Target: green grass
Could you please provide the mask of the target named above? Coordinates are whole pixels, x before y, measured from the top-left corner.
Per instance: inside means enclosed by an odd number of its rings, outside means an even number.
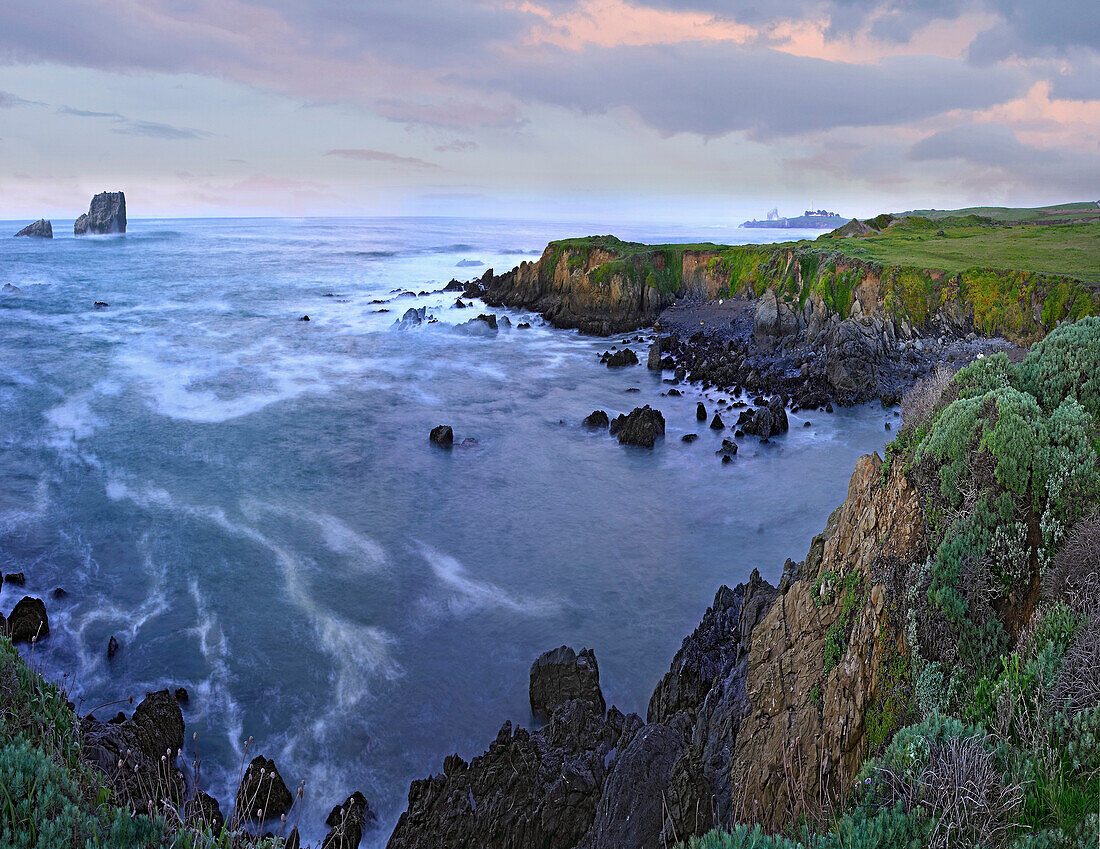
[[[913,210],[898,214],[906,216],[920,216],[934,220],[971,215],[975,215],[993,219],[999,222],[1012,224],[1033,223],[1054,223],[1070,220],[1086,219],[1100,222],[1100,206],[1091,201],[1087,201],[1032,208],[982,207],[974,207],[952,210],[935,210],[931,209]]]
[[[828,247],[851,257],[888,266],[902,266],[940,270],[952,274],[975,268],[1011,270],[1073,277],[1095,283],[1100,282],[1100,223],[1053,226],[1032,225],[1008,227],[994,227],[978,225],[950,226],[941,229],[919,228],[903,220],[879,234],[856,238],[827,240]]]

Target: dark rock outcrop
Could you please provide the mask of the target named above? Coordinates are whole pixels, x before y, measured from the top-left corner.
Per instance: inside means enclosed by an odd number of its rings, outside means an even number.
[[[28,596],[24,596],[14,607],[8,617],[7,622],[8,633],[13,643],[30,642],[35,639],[42,639],[48,635],[50,631],[47,613],[44,603],[40,599]]]
[[[321,849],[356,849],[360,844],[364,828],[375,822],[376,816],[362,793],[356,790],[340,805],[335,806],[326,819],[326,824],[331,830],[322,841]]]
[[[620,415],[610,423],[610,431],[612,435],[617,435],[620,443],[647,448],[652,448],[658,436],[663,436],[665,432],[665,422],[662,413],[645,405],[632,411],[628,414]]]
[[[506,722],[486,752],[468,763],[455,754],[444,759],[442,774],[413,782],[409,791],[409,802],[387,844],[387,849],[467,849],[472,846],[481,849],[573,849],[591,827],[606,778],[642,723],[638,715],[625,716],[613,707],[604,717],[588,700],[575,700],[558,709],[545,727],[533,733]]]
[[[620,350],[606,355],[604,361],[609,368],[617,368],[634,365],[638,365],[639,361],[637,356],[631,348],[624,348]]]
[[[39,220],[25,227],[15,234],[16,237],[21,237],[44,238],[53,239],[52,223],[44,218]]]
[[[647,361],[647,368],[653,370],[660,370],[662,367],[662,337],[659,336],[653,340],[650,346]]]
[[[427,307],[421,307],[419,308],[411,308],[407,309],[400,319],[394,323],[394,327],[402,329],[418,326],[422,324],[427,318]]]
[[[166,689],[148,694],[135,710],[131,718],[120,721],[102,722],[90,714],[82,717],[80,728],[84,758],[108,777],[123,794],[123,798],[136,810],[144,811],[150,799],[159,810],[162,799],[177,807],[186,798],[187,784],[176,763],[184,743],[184,724],[179,705]]]
[[[238,790],[235,802],[237,814],[243,820],[262,821],[280,816],[288,811],[292,806],[293,798],[276,766],[272,760],[258,755],[250,763],[245,771]]]
[[[12,295],[21,294],[22,290],[10,283],[5,283],[3,287],[0,290],[3,294]]]
[[[710,428],[714,430],[721,430],[725,428],[725,425],[719,413],[716,411],[711,421]]]
[[[548,719],[564,704],[577,699],[589,701],[602,716],[606,706],[599,683],[599,669],[594,652],[590,649],[582,649],[578,655],[571,647],[563,646],[541,654],[530,668],[529,697],[532,712],[536,718]]]
[[[433,428],[430,432],[429,438],[432,443],[444,447],[451,447],[454,441],[453,430],[449,425],[440,425]]]
[[[212,827],[212,831],[216,834],[220,832],[225,821],[219,803],[212,796],[201,790],[195,793],[185,804],[185,812],[188,819],[197,820]]]
[[[697,421],[706,421],[707,417],[707,411],[704,403],[700,401],[697,405],[696,415]]]
[[[743,423],[739,418],[739,425],[743,427],[744,432],[762,437],[766,439],[779,433],[786,432],[789,428],[789,424],[782,398],[774,398],[767,405],[755,409]]]
[[[588,427],[592,427],[604,429],[608,428],[610,423],[609,418],[606,412],[602,410],[595,410],[583,420],[583,424]]]
[[[111,635],[108,642],[107,651],[107,656],[109,660],[114,659],[120,648],[120,643],[114,635]]]
[[[125,233],[127,226],[125,194],[121,192],[103,192],[93,196],[88,213],[82,215],[74,222],[74,234],[78,236],[90,233],[97,234]]]

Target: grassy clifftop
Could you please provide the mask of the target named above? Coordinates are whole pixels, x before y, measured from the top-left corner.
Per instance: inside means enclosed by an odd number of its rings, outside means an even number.
[[[952,210],[923,209],[901,213],[900,216],[919,216],[935,220],[970,215],[976,215],[993,219],[999,222],[1013,224],[1036,223],[1045,224],[1075,222],[1100,221],[1100,204],[1093,201],[1082,201],[1034,208],[984,207],[974,207]]]

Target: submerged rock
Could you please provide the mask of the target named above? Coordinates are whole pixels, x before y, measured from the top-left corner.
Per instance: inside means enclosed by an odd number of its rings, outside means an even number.
[[[410,308],[406,310],[401,319],[394,323],[394,327],[402,329],[421,325],[427,317],[427,307],[421,307],[419,308]]]
[[[612,435],[617,435],[620,444],[625,444],[648,448],[652,448],[658,436],[663,436],[665,432],[665,419],[659,410],[655,410],[646,405],[632,410],[629,414],[617,416],[610,424],[610,431]]]
[[[10,283],[5,283],[0,292],[13,295],[16,294],[21,294],[22,290],[18,287]]]
[[[50,630],[47,612],[44,604],[39,598],[24,596],[14,607],[8,617],[7,624],[9,636],[13,643],[28,642],[48,636]]]
[[[108,642],[107,651],[107,656],[109,660],[114,659],[120,648],[120,644],[114,635],[111,635]]]
[[[432,429],[429,436],[431,442],[442,447],[452,447],[454,440],[453,431],[450,425],[439,425]]]
[[[39,220],[25,227],[15,234],[15,237],[21,237],[44,238],[53,239],[52,224],[49,220],[39,219]]]
[[[89,233],[98,234],[125,233],[127,225],[125,197],[124,192],[104,192],[94,195],[87,214],[82,214],[74,223],[74,234],[80,236]]]
[[[589,701],[602,715],[605,709],[605,703],[599,683],[599,669],[594,652],[590,649],[584,649],[578,654],[570,647],[564,645],[540,655],[530,668],[529,697],[532,712],[536,718],[548,719],[562,706],[571,701],[578,699]]]
[[[632,365],[636,365],[640,362],[633,350],[629,348],[624,348],[619,351],[609,354],[605,360],[606,364],[609,368],[618,368]]]

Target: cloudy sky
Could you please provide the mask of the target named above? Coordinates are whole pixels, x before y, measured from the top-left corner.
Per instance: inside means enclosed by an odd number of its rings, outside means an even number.
[[[779,208],[793,214],[811,203],[851,214],[976,203],[1032,204],[1100,198],[1100,17],[1095,0],[817,0],[139,0],[4,0],[0,6],[0,218],[74,217],[95,190],[125,188],[132,215],[339,214],[462,214],[587,219],[606,217],[704,219]]]

